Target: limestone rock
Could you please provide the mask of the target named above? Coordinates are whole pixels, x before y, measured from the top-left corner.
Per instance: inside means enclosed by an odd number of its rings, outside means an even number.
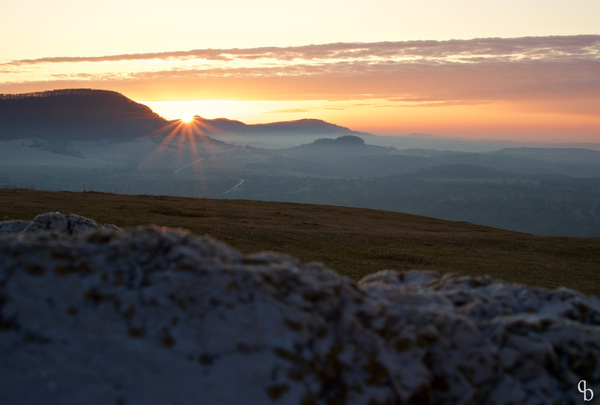
[[[600,300],[564,288],[553,291],[476,278],[417,271],[403,272],[381,271],[355,283],[318,264],[302,264],[289,256],[267,252],[246,256],[208,237],[198,237],[180,230],[149,227],[125,230],[103,226],[79,216],[55,213],[38,216],[32,223],[0,223],[0,372],[0,390],[4,404],[197,404],[201,403],[228,404],[439,404],[582,403],[576,384],[584,378],[600,397]]]
[[[92,230],[105,229],[110,229],[117,230],[118,228],[113,225],[99,225],[93,220],[72,214],[65,215],[58,212],[39,214],[31,221],[27,221],[17,220],[0,222],[0,235],[5,234],[12,234],[24,232],[29,233],[44,232],[51,231],[56,233],[69,235]]]

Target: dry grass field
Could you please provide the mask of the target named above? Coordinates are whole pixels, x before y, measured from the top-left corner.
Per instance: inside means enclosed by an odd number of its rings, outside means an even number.
[[[553,288],[564,286],[600,296],[600,238],[543,237],[501,230],[467,223],[447,221],[399,213],[343,207],[236,200],[197,199],[163,196],[136,196],[89,192],[50,192],[19,189],[0,189],[0,220],[23,219],[29,220],[43,212],[58,211],[86,216],[100,223],[111,223],[123,228],[149,224],[187,229],[196,234],[207,234],[247,253],[265,250],[272,250],[290,254],[305,262],[320,261],[344,276],[357,279],[381,269],[430,269],[476,276],[487,275],[508,281]]]

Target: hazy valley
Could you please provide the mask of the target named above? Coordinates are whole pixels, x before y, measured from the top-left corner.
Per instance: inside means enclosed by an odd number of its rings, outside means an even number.
[[[441,140],[431,136],[384,137],[361,133],[319,120],[311,120],[255,125],[224,119],[209,120],[198,116],[189,124],[164,120],[146,107],[113,92],[81,90],[39,93],[28,97],[4,96],[0,99],[0,187],[50,190],[95,191],[128,194],[144,194],[311,203],[381,209],[468,222],[541,235],[582,236],[600,236],[600,152],[597,145],[536,145],[505,142],[477,142],[454,139]]]

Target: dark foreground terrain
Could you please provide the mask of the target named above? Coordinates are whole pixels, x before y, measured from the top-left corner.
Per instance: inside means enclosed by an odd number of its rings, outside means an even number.
[[[207,234],[247,253],[265,250],[274,250],[290,254],[305,262],[319,261],[343,275],[357,280],[380,269],[434,269],[443,273],[452,272],[474,276],[489,275],[496,279],[552,288],[564,286],[590,294],[600,294],[600,238],[543,237],[507,231],[461,222],[446,221],[399,213],[353,208],[302,204],[231,200],[198,199],[160,196],[134,196],[89,192],[48,192],[19,189],[0,189],[0,220],[21,219],[30,220],[41,212],[55,211],[74,213],[92,218],[101,223],[111,223],[123,228],[148,224],[185,228],[196,234]]]
[[[423,271],[378,271],[356,282],[315,263],[302,264],[290,256],[269,252],[245,255],[213,239],[170,228],[147,226],[124,230],[73,214],[51,213],[38,214],[32,221],[0,221],[0,387],[3,405],[76,405],[88,403],[129,405],[256,404],[291,405],[398,404],[449,405],[576,404],[591,399],[600,386],[600,299],[569,289],[548,289],[478,277]]]

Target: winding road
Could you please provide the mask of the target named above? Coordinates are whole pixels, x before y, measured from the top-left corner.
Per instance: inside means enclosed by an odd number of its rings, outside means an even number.
[[[201,161],[202,161],[203,158],[199,158],[201,159],[198,159],[175,170],[174,173],[176,175],[182,170],[195,164]]]
[[[225,194],[223,195],[231,193],[233,191],[243,184],[245,180],[243,178],[239,178],[239,182],[231,188],[226,191],[222,194]]]

